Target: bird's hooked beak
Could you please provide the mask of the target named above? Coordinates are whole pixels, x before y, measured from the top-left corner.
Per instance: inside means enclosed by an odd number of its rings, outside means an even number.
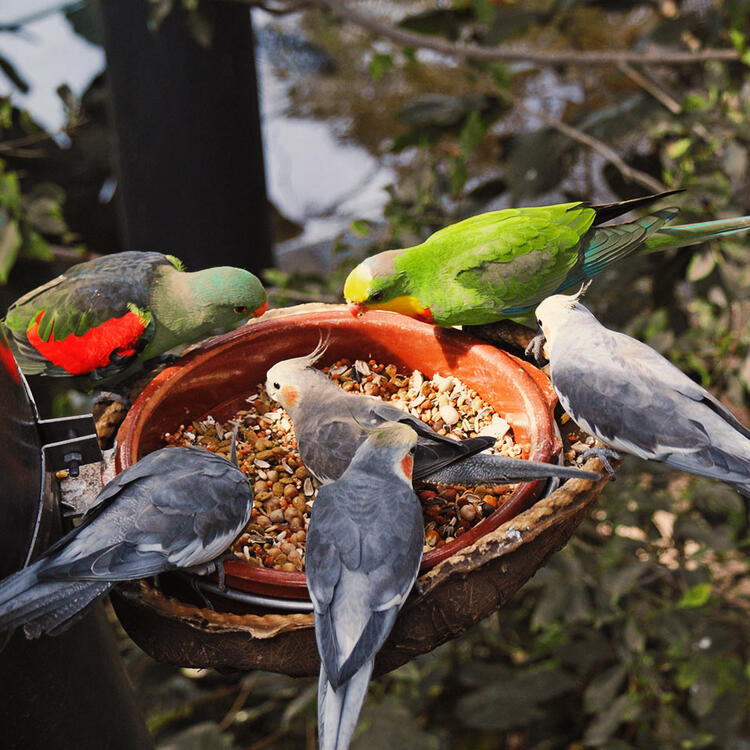
[[[367,306],[362,303],[348,302],[348,307],[349,311],[353,317],[358,318],[364,315],[368,310]]]
[[[253,317],[259,317],[264,314],[267,310],[268,306],[268,300],[265,300],[261,306],[256,309],[253,313]]]

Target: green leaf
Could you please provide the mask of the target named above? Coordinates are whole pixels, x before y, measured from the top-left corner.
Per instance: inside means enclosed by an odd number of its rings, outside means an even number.
[[[210,48],[213,40],[213,25],[204,13],[198,10],[192,10],[187,14],[186,22],[191,35],[198,45],[205,49]]]
[[[488,0],[471,0],[471,4],[475,15],[478,21],[488,26],[492,25],[495,19],[497,12],[497,6]]]
[[[450,175],[450,184],[451,192],[455,195],[459,193],[463,188],[468,178],[468,173],[464,159],[453,159]]]
[[[14,221],[6,219],[6,223],[0,229],[0,283],[7,283],[8,277],[17,257],[20,248],[22,244],[22,236],[17,223]]]
[[[618,693],[627,675],[627,667],[623,664],[617,664],[594,678],[589,684],[584,693],[584,706],[587,713],[597,713],[604,710],[613,700]]]
[[[477,110],[473,110],[468,116],[461,129],[459,136],[459,144],[462,156],[465,160],[472,154],[479,144],[486,130],[486,126],[482,121],[481,115]]]
[[[602,583],[602,588],[609,593],[611,603],[614,605],[626,594],[632,589],[647,567],[645,563],[638,561],[620,567],[607,572],[603,578]]]
[[[352,233],[360,237],[367,237],[370,233],[370,226],[368,221],[362,219],[358,219],[351,222],[350,227]]]
[[[711,582],[705,582],[693,586],[687,589],[684,593],[678,604],[679,608],[697,608],[706,604],[710,597],[712,589]]]
[[[689,661],[680,665],[676,675],[675,682],[678,687],[684,690],[688,689],[699,677],[701,673],[701,669],[700,665],[693,661]]]
[[[729,33],[730,38],[736,50],[741,53],[745,50],[746,40],[746,36],[739,28],[735,27],[734,28],[730,28]]]
[[[505,92],[509,90],[512,76],[508,66],[502,63],[492,63],[488,68],[496,85],[501,91]]]
[[[281,287],[285,287],[289,282],[291,277],[289,273],[280,269],[274,268],[268,268],[261,271],[261,276],[264,281],[270,285]]]
[[[678,159],[686,154],[693,142],[691,138],[685,137],[676,140],[667,145],[666,150],[669,157],[674,160]]]
[[[645,648],[645,637],[634,620],[629,618],[626,623],[623,633],[625,644],[630,652],[637,653],[642,653]]]
[[[613,735],[618,726],[625,718],[631,703],[629,695],[621,695],[612,702],[607,709],[596,715],[595,719],[588,727],[584,736],[584,744],[597,746],[602,744]]]
[[[42,234],[58,236],[66,232],[67,227],[62,215],[62,211],[59,203],[54,199],[50,197],[40,197],[33,200],[26,205],[26,214],[25,218],[29,225]]]
[[[373,80],[380,81],[388,70],[394,69],[395,65],[392,56],[388,54],[379,53],[375,53],[372,58],[368,67],[369,72]]]
[[[716,265],[715,256],[711,250],[706,250],[702,252],[694,254],[688,267],[686,277],[690,282],[695,282],[707,277],[712,272]]]
[[[23,232],[22,255],[26,257],[38,260],[51,261],[54,256],[47,241],[37,232],[27,227]]]

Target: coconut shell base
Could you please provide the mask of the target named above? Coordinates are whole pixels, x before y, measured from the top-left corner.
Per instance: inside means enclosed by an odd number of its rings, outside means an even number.
[[[400,614],[390,637],[377,657],[375,674],[385,673],[459,635],[509,600],[555,552],[564,546],[609,479],[596,481],[570,480],[547,497],[422,575],[419,580],[423,594],[413,593]],[[118,618],[135,642],[155,659],[181,666],[269,670],[295,676],[310,676],[318,673],[319,661],[315,643],[312,614],[272,614],[262,615],[221,613],[188,605],[161,593],[145,580],[120,586],[111,595]],[[604,469],[598,459],[591,459],[584,468],[595,472]]]
[[[400,614],[390,637],[376,659],[375,674],[383,674],[459,635],[507,602],[545,563],[551,554],[563,547],[609,479],[596,481],[570,480],[550,494],[435,565],[418,578],[422,593],[413,593]],[[186,603],[195,597],[176,598],[163,593],[148,580],[119,585],[110,597],[121,623],[133,640],[156,660],[183,666],[246,670],[261,669],[297,676],[314,676],[320,669],[311,614],[261,614],[218,612]],[[543,407],[538,410],[541,419],[550,418],[554,397],[548,380],[542,373],[519,359],[518,364],[537,385]],[[534,333],[529,329],[513,324],[509,341],[505,327],[500,332],[503,345],[522,349]],[[330,306],[304,305],[293,311],[274,311],[271,317],[300,313],[330,311]],[[120,433],[119,442],[133,455],[125,463],[136,460],[142,449],[127,441],[127,421]],[[498,330],[484,328],[472,332],[496,344]],[[172,375],[167,371],[146,388],[147,394]],[[591,458],[584,468],[598,472],[604,471],[600,461]],[[441,335],[451,338],[454,332],[446,332]],[[130,414],[130,425],[138,417]],[[557,446],[547,448],[552,454]]]

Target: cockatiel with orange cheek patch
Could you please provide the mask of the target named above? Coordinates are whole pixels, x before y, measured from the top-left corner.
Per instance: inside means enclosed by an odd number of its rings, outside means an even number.
[[[574,468],[480,453],[494,444],[494,437],[481,436],[461,441],[440,435],[428,425],[407,412],[376,397],[344,391],[313,365],[324,354],[324,347],[320,346],[309,355],[279,362],[267,371],[266,388],[269,395],[284,407],[292,419],[300,455],[308,471],[322,483],[339,478],[349,465],[357,449],[368,437],[367,429],[392,421],[408,424],[418,435],[413,474],[414,478],[435,483],[468,485],[530,481],[552,477],[598,479],[598,475]]]
[[[316,639],[321,662],[318,690],[319,747],[323,750],[347,750],[361,710],[365,698],[376,655],[391,632],[397,616],[415,583],[422,555],[424,533],[421,506],[411,485],[417,434],[410,426],[396,422],[387,422],[370,431],[339,479],[320,488],[312,510],[306,549],[306,574],[314,611]]]

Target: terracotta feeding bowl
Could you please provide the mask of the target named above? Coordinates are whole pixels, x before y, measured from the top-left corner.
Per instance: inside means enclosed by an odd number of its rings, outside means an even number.
[[[117,472],[162,446],[164,433],[210,414],[218,421],[227,419],[246,404],[245,399],[265,377],[266,370],[277,361],[311,352],[323,333],[331,338],[320,368],[343,357],[369,359],[396,364],[405,371],[418,369],[427,376],[452,374],[474,390],[510,423],[516,444],[523,446],[525,457],[538,461],[552,461],[561,447],[553,422],[554,394],[546,377],[533,366],[459,331],[440,329],[390,313],[369,313],[361,319],[353,319],[344,307],[315,305],[274,312],[245,327],[207,342],[158,375],[142,392],[118,432]],[[378,656],[377,671],[387,671],[457,635],[501,605],[536,571],[549,555],[565,543],[607,480],[571,480],[542,500],[543,481],[518,485],[508,502],[454,541],[425,554],[420,581],[424,594],[409,598],[387,644]],[[295,675],[313,674],[319,669],[311,613],[284,614],[211,597],[222,611],[203,609],[166,594],[145,581],[120,586],[112,598],[119,618],[133,639],[156,659],[184,665],[268,669]],[[287,600],[291,609],[307,594],[303,575],[262,568],[237,560],[226,563],[227,587],[248,599],[258,594]],[[592,459],[585,468],[600,471],[600,463]]]
[[[390,313],[374,313],[357,320],[340,308],[299,315],[271,317],[215,339],[158,375],[139,396],[119,432],[115,470],[119,472],[163,445],[163,435],[184,424],[210,416],[221,422],[246,405],[246,398],[277,361],[310,353],[319,341],[321,333],[331,338],[319,367],[341,358],[370,359],[392,363],[407,371],[418,369],[430,378],[433,374],[454,375],[476,391],[510,423],[516,444],[522,446],[527,459],[548,462],[561,447],[555,437],[552,414],[554,399],[547,380],[535,368],[497,349],[455,331],[445,330]],[[225,564],[228,586],[256,594],[290,598],[308,598],[304,572],[286,572],[252,565],[237,559]],[[425,553],[421,569],[430,568],[510,519],[538,498],[544,482],[519,484],[507,502],[485,519],[449,543]]]

